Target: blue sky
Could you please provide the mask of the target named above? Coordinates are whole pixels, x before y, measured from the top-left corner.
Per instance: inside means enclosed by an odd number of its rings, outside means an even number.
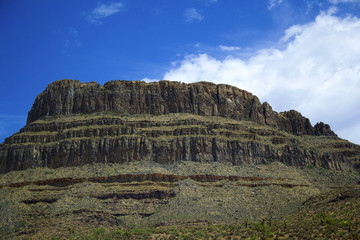
[[[268,101],[277,112],[295,108],[311,120],[312,124],[321,121],[329,123],[338,135],[360,145],[360,113],[358,109],[360,85],[360,0],[354,0],[166,0],[122,0],[118,1],[66,0],[0,0],[0,142],[25,125],[27,115],[37,94],[41,93],[49,83],[59,79],[76,79],[84,82],[95,81],[102,84],[115,79],[152,81],[162,79],[186,82],[205,81],[230,84],[254,93],[262,101]]]

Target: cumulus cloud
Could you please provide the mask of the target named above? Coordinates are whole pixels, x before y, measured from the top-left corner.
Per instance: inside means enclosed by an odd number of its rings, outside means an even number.
[[[123,3],[119,2],[112,2],[108,4],[101,4],[96,8],[89,13],[85,15],[88,20],[93,23],[100,24],[102,23],[101,19],[108,17],[117,13],[124,10],[125,6]]]
[[[360,38],[360,19],[350,16],[343,18],[334,16],[333,11],[322,13],[313,21],[307,24],[293,26],[286,30],[283,37],[279,42],[282,48],[272,48],[260,49],[247,59],[238,58],[229,56],[224,59],[218,59],[207,54],[190,55],[178,63],[164,75],[164,79],[185,82],[210,81],[216,83],[227,83],[249,91],[256,95],[263,101],[268,101],[276,111],[295,109],[311,119],[313,124],[320,121],[328,122],[339,135],[356,143],[360,143],[360,137],[356,129],[360,129],[360,109],[358,105],[360,101]]]
[[[186,10],[185,10],[184,14],[185,20],[185,22],[192,23],[190,22],[198,21],[202,21],[204,17],[194,8],[190,8]]]
[[[232,46],[219,45],[219,49],[223,51],[237,51],[241,49],[240,47]]]

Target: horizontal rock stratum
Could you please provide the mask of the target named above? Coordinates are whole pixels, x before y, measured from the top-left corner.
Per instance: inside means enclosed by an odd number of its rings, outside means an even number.
[[[190,84],[168,81],[147,83],[139,81],[110,81],[102,86],[96,82],[85,83],[75,80],[60,80],[52,83],[37,97],[29,113],[26,126],[17,133],[7,139],[0,146],[0,173],[40,166],[53,168],[65,166],[76,166],[91,163],[117,163],[142,160],[151,160],[163,163],[175,163],[183,160],[203,162],[221,161],[236,164],[255,164],[279,161],[292,166],[317,166],[336,169],[349,169],[359,167],[360,147],[337,137],[327,124],[321,123],[312,126],[309,120],[294,110],[280,113],[275,112],[268,103],[261,103],[257,97],[248,92],[229,85],[201,82]]]

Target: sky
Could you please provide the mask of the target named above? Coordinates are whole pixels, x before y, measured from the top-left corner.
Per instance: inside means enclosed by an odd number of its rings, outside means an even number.
[[[27,115],[35,99],[51,82],[61,79],[75,79],[85,82],[95,81],[101,84],[111,80],[131,80],[156,81],[164,79],[189,83],[200,81],[229,84],[248,91],[259,97],[261,102],[268,102],[278,112],[294,109],[308,117],[313,125],[321,121],[329,124],[338,136],[360,145],[360,0],[169,0],[121,0],[117,1],[93,0],[0,0],[0,142],[25,126]]]

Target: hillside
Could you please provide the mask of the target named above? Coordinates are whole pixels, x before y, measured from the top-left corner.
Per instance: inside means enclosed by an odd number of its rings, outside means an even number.
[[[251,227],[264,219],[282,224],[284,216],[288,216],[288,224],[293,227],[280,231],[300,233],[296,221],[300,222],[304,213],[295,212],[304,205],[312,205],[319,194],[327,196],[328,192],[339,192],[347,190],[358,191],[360,178],[359,174],[342,171],[311,167],[290,167],[278,162],[262,165],[249,165],[233,166],[227,163],[200,163],[189,161],[169,165],[148,161],[140,161],[119,164],[94,164],[77,167],[63,167],[55,169],[41,168],[13,171],[0,176],[0,209],[2,216],[0,223],[0,235],[20,239],[26,238],[35,239],[49,239],[55,236],[61,239],[78,237],[88,239],[95,229],[104,228],[111,232],[120,231],[124,232],[147,228],[166,232],[174,226],[190,232],[200,228],[191,226],[212,224],[214,231],[224,224],[238,225],[238,232],[247,231],[242,224],[246,221]],[[360,228],[359,218],[339,210],[339,212],[326,212],[334,218],[338,215],[344,221],[351,220],[353,228],[347,235]],[[254,235],[261,237],[261,232],[256,229],[249,232]],[[358,206],[354,202],[350,207],[359,210]],[[118,239],[123,239],[124,235],[118,235]],[[288,214],[295,214],[295,218]],[[311,232],[312,222],[309,226]],[[358,201],[358,197],[353,201]]]

